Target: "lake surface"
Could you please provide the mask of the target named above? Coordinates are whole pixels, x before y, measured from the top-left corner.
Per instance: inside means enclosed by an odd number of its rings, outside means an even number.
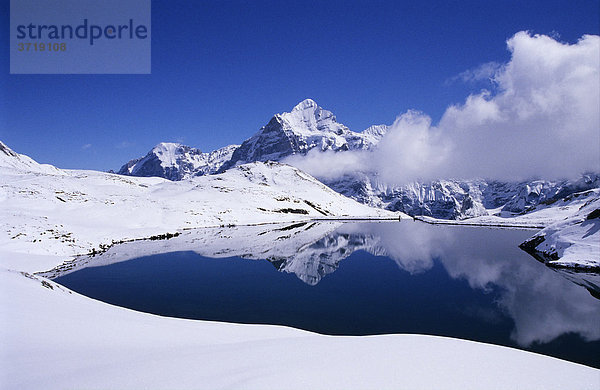
[[[548,268],[518,248],[518,244],[532,235],[534,231],[427,225],[419,222],[405,221],[392,223],[312,223],[190,230],[172,240],[135,242],[117,246],[100,256],[80,259],[50,275],[55,281],[89,297],[132,309],[166,316],[243,323],[279,324],[334,335],[364,335],[398,333],[414,333],[447,336],[519,348],[600,368],[600,301],[581,285],[593,286],[597,276],[572,274]]]

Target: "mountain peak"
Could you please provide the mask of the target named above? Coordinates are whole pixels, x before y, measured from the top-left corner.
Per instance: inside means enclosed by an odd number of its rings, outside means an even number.
[[[385,125],[373,125],[368,128],[362,131],[363,134],[371,135],[375,137],[381,138],[386,134],[389,129],[389,126]]]
[[[156,149],[170,149],[178,147],[182,145],[180,143],[166,142],[160,142],[153,148]]]
[[[292,111],[300,111],[312,108],[317,108],[319,107],[315,101],[309,98],[307,98],[295,106]]]
[[[179,180],[186,179],[191,177],[214,173],[220,168],[223,163],[229,160],[237,145],[230,145],[209,153],[204,153],[199,149],[184,145],[180,143],[168,142],[161,142],[154,147],[146,156],[131,160],[120,168],[119,174],[144,177],[155,176],[166,178],[170,180]]]
[[[337,122],[335,115],[331,112],[321,107],[312,99],[305,99],[294,107],[291,112],[277,114],[253,136],[242,143],[240,147],[233,152],[231,160],[221,166],[221,172],[237,165],[258,161],[280,161],[289,156],[297,154],[305,154],[312,149],[328,151],[366,150],[378,143],[386,127],[380,126],[365,133],[355,133],[342,124]]]
[[[186,147],[179,143],[165,142],[161,142],[155,146],[148,154],[154,154],[158,156],[169,156],[172,160],[176,155],[184,153],[189,150],[195,152],[200,153],[200,150],[192,150],[193,148]]]

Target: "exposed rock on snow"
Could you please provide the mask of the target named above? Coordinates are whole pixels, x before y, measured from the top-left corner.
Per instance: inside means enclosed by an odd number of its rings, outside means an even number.
[[[230,145],[209,153],[204,153],[198,149],[176,143],[160,143],[153,148],[146,156],[132,160],[122,166],[118,173],[124,175],[144,177],[160,177],[175,181],[203,175],[216,173],[226,161],[230,159],[233,152],[239,145]]]
[[[312,99],[306,99],[294,107],[291,112],[277,114],[253,136],[239,145],[230,145],[210,153],[203,153],[198,149],[176,143],[161,143],[154,148],[144,157],[132,160],[122,166],[118,174],[147,177],[152,176],[161,177],[171,180],[182,180],[193,176],[211,174],[242,164],[252,162],[280,161],[284,158],[293,154],[305,154],[311,149],[340,151],[369,149],[378,143],[389,128],[385,125],[372,126],[360,133],[351,131],[345,126],[337,122],[335,117],[331,112],[319,107]]]
[[[288,156],[295,154],[305,154],[310,150],[315,148],[321,151],[340,151],[365,150],[375,146],[386,132],[387,126],[383,125],[373,126],[360,133],[354,132],[336,121],[336,117],[330,112],[320,107],[312,99],[306,99],[295,106],[291,112],[287,113],[277,114],[251,138],[243,142],[241,146],[233,152],[231,160],[223,165],[222,170],[247,162],[272,160],[279,161]]]
[[[537,259],[552,267],[561,267],[581,269],[591,271],[600,272],[600,190],[591,190],[588,194],[582,193],[573,195],[583,197],[587,195],[588,199],[577,212],[565,219],[549,226],[521,244],[521,248],[532,254]]]
[[[348,175],[335,180],[323,180],[325,184],[337,191],[362,203],[389,210],[400,211],[413,216],[420,215],[452,220],[470,218],[489,214],[482,203],[482,190],[485,186],[484,180],[474,181],[458,181],[442,180],[429,183],[413,183],[402,186],[390,186],[369,175],[362,173],[357,173],[353,176]]]
[[[459,220],[492,214],[505,217],[510,217],[538,210],[541,207],[548,207],[560,200],[576,193],[600,187],[600,174],[586,174],[576,180],[548,181],[541,180],[513,183],[481,180],[439,180],[427,183],[412,183],[401,186],[390,186],[378,180],[377,176],[359,173],[334,180],[321,180],[335,190],[362,203],[415,216],[428,216],[441,219]]]

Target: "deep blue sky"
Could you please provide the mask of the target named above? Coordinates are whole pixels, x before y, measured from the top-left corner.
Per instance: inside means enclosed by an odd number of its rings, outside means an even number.
[[[407,109],[418,109],[438,120],[448,105],[462,102],[469,92],[478,90],[483,86],[449,80],[463,71],[489,61],[506,62],[510,57],[505,40],[521,29],[544,34],[558,34],[562,41],[575,42],[582,34],[599,34],[600,1],[441,1],[437,2],[395,1],[220,1],[152,0],[152,75],[9,75],[8,41],[9,0],[0,0],[1,38],[4,55],[0,57],[0,139],[16,151],[63,168],[116,169],[129,159],[143,155],[159,141],[178,141],[207,151],[233,143],[240,143],[253,134],[275,113],[289,110],[304,98],[311,97],[353,130],[360,131],[372,124],[390,123]]]

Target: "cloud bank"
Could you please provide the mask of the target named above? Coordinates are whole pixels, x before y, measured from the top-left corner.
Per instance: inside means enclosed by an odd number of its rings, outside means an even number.
[[[516,180],[540,177],[548,179],[573,178],[586,171],[600,171],[600,36],[585,35],[575,44],[562,43],[548,36],[519,32],[506,42],[512,55],[509,63],[498,65],[486,65],[469,77],[490,77],[496,86],[494,93],[485,90],[467,97],[463,103],[448,107],[436,126],[424,112],[408,111],[397,118],[375,151],[365,152],[322,153],[314,151],[303,157],[294,156],[286,161],[320,178],[331,178],[357,171],[377,173],[383,181],[393,184],[401,184],[411,181],[444,178],[483,178],[507,180]]]

